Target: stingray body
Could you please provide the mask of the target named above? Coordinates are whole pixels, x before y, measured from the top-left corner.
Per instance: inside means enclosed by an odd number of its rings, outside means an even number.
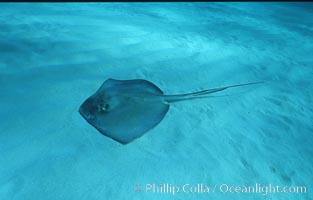
[[[111,138],[120,143],[125,144],[129,143],[135,139],[140,137],[160,123],[168,111],[171,103],[178,101],[205,97],[209,94],[227,89],[227,88],[255,84],[260,82],[243,84],[211,89],[191,93],[174,95],[165,95],[162,90],[152,83],[146,80],[141,79],[127,80],[123,80],[107,79],[94,94],[85,100],[78,110],[86,121],[97,129],[102,134]]]

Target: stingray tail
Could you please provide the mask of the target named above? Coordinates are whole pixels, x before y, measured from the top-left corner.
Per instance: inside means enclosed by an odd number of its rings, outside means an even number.
[[[171,95],[164,95],[163,98],[164,103],[170,103],[180,101],[194,99],[199,98],[210,97],[205,95],[225,90],[229,88],[245,86],[250,85],[262,83],[264,82],[262,81],[259,82],[254,82],[242,84],[233,85],[224,87],[209,89],[196,92],[183,94]]]

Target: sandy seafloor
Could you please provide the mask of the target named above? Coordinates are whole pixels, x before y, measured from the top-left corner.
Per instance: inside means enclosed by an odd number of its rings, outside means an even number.
[[[0,200],[48,200],[63,199],[67,200],[146,199],[232,199],[313,200],[313,194],[313,84],[312,80],[313,70],[313,3],[91,3],[87,4],[71,3],[63,4],[35,3],[23,3],[17,4],[1,3],[0,8],[0,150]],[[219,97],[174,103],[161,123],[142,137],[125,146],[102,135],[79,115],[78,110],[81,103],[96,90],[107,78],[124,79],[146,79],[156,84],[167,94],[188,92],[240,83],[263,80],[265,84],[227,90],[215,95]],[[167,184],[174,186],[203,184],[212,187],[216,185],[249,186],[257,184],[287,186],[306,186],[308,192],[300,194],[272,193],[265,195],[258,193],[245,193],[233,194],[216,191],[208,193],[159,193],[145,190],[146,184]],[[138,183],[142,191],[133,190]]]

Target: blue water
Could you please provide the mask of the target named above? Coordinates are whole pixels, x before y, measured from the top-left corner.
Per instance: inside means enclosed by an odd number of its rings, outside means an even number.
[[[313,149],[313,75],[313,3],[281,3],[270,3],[55,3],[4,3],[0,5],[0,200],[64,199],[68,200],[136,199],[256,199],[313,200]],[[170,110],[161,123],[142,137],[127,145],[122,145],[102,135],[79,115],[78,110],[81,103],[96,90],[107,78],[124,79],[146,79],[158,85],[166,94],[183,93],[254,81],[265,81],[264,84],[227,90],[215,95],[211,98],[179,102],[171,106]],[[286,186],[306,186],[306,192],[298,193],[292,192],[250,193],[225,191],[226,186],[255,186],[256,184]],[[181,190],[176,193],[160,189],[164,185]],[[195,190],[199,184],[209,187],[209,192]],[[150,189],[154,183],[160,190]]]

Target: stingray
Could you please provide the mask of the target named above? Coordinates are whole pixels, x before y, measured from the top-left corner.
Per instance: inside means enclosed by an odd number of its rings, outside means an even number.
[[[223,87],[210,89],[189,93],[183,94],[165,95],[161,89],[151,82],[142,79],[126,80],[107,79],[95,93],[84,101],[80,107],[79,111],[83,118],[100,132],[104,135],[109,137],[118,142],[123,144],[127,144],[140,137],[159,124],[162,120],[170,108],[170,104],[178,101],[209,97],[206,95],[221,91],[229,88],[250,85],[259,83],[261,82],[256,82],[234,85]]]

